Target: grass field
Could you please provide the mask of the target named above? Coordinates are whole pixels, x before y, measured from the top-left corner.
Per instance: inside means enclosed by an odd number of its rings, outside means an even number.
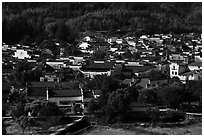
[[[121,128],[115,128],[102,126],[98,126],[92,129],[85,133],[83,134],[86,135],[202,135],[202,123],[201,122],[191,125],[189,125],[182,127],[163,128],[157,127],[148,127],[146,128],[138,126],[132,127],[134,126],[128,127],[125,128],[127,129]]]
[[[147,127],[140,125],[142,124],[134,123],[126,124],[118,122],[110,126],[99,126],[101,125],[94,126],[90,129],[89,130],[84,132],[83,135],[202,135],[202,124],[201,120],[197,120],[193,122],[195,123],[190,123],[175,127],[168,127],[162,128],[158,126],[154,127],[150,126],[152,125],[146,126]],[[11,120],[10,125],[11,126],[7,126],[7,134],[14,135],[19,135],[24,134],[28,135],[35,134],[41,135],[46,134],[48,135],[50,130],[51,131],[55,132],[58,129],[63,127],[63,125],[56,126],[52,127],[47,130],[46,131],[38,127],[36,127],[26,128],[25,132],[23,134],[21,128],[18,124],[14,123]]]

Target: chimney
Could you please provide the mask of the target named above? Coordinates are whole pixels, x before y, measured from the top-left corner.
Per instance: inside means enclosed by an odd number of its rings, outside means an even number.
[[[47,87],[46,92],[46,100],[49,100],[49,92]]]

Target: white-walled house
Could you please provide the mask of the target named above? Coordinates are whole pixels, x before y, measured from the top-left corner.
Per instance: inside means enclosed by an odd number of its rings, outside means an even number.
[[[189,64],[188,63],[188,67],[191,71],[196,70],[202,70],[202,62],[193,62]]]
[[[123,39],[117,39],[116,42],[118,44],[122,44],[123,43]]]
[[[203,72],[199,71],[194,70],[194,71],[187,72],[180,75],[180,80],[186,82],[184,81],[191,80],[201,80],[202,78],[202,73]]]
[[[117,37],[113,37],[108,39],[108,43],[115,43],[116,42],[118,38]]]
[[[188,64],[181,64],[173,62],[171,62],[170,66],[169,64],[170,70],[170,76],[171,78],[176,77],[177,77],[184,83],[188,80],[198,80],[202,79],[202,66],[201,62],[197,63],[199,62],[193,62],[187,65]]]
[[[170,76],[171,78],[175,77],[179,77],[179,74],[187,71],[188,69],[186,64],[179,63],[175,62],[171,62],[170,66],[169,64],[170,70]]]
[[[88,65],[84,66],[80,69],[80,72],[83,73],[84,77],[87,77],[94,78],[94,76],[99,75],[106,75],[110,76],[112,72],[112,71],[115,67],[114,63],[101,61],[96,61]]]
[[[86,49],[91,45],[87,42],[83,42],[81,43],[77,46],[81,49]]]
[[[50,82],[60,82],[60,77],[59,77],[55,74],[45,74],[45,76],[44,77],[40,77],[40,82],[47,82],[45,81]]]
[[[193,56],[195,57],[195,60],[194,58],[195,62],[202,62],[202,57],[201,57],[198,55]]]
[[[59,69],[63,67],[66,67],[66,64],[62,61],[48,61],[45,63],[51,66],[51,67],[55,69]]]
[[[52,91],[52,96],[51,96],[47,99],[52,102],[55,102],[60,108],[64,108],[68,113],[74,113],[73,110],[74,106],[77,106],[79,108],[83,108],[83,94],[81,90],[79,89],[59,89],[57,90],[52,90],[51,93]]]
[[[23,59],[30,58],[30,55],[29,57],[28,52],[22,49],[17,49],[14,56],[12,56],[19,59]]]

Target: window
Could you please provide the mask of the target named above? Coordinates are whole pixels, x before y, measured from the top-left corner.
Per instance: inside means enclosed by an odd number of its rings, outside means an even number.
[[[177,75],[177,72],[175,72],[175,75]]]
[[[175,67],[175,66],[173,66],[173,70],[177,69]]]
[[[174,75],[174,71],[172,71],[172,75]]]

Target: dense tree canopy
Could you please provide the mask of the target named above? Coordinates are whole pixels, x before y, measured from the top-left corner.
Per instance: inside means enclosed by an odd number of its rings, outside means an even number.
[[[160,98],[162,98],[163,104],[163,105],[167,105],[166,106],[174,108],[178,108],[180,104],[182,104],[184,101],[184,88],[180,86],[170,85],[171,86],[167,86],[160,88],[162,89],[159,89],[157,93]]]
[[[95,30],[93,31],[101,30],[105,30],[115,32],[119,29],[125,31],[130,31],[134,34],[149,33],[167,33],[172,32],[176,33],[197,32],[201,32],[202,24],[202,4],[197,2],[197,3],[190,2],[182,3],[159,3],[161,2],[147,3],[149,2],[141,3],[137,2],[133,3],[119,3],[121,2],[113,3],[108,2],[86,3],[75,2],[59,3],[38,3],[40,2],[33,3],[29,2],[23,3],[10,3],[4,2],[2,5],[2,23],[3,41],[19,41],[23,39],[25,35],[29,36],[34,40],[38,39],[49,36],[64,40],[70,43],[76,38],[77,34],[78,33],[74,33],[78,31]]]
[[[138,102],[148,104],[156,104],[157,100],[157,96],[156,92],[152,89],[146,89],[142,90],[138,98]]]

